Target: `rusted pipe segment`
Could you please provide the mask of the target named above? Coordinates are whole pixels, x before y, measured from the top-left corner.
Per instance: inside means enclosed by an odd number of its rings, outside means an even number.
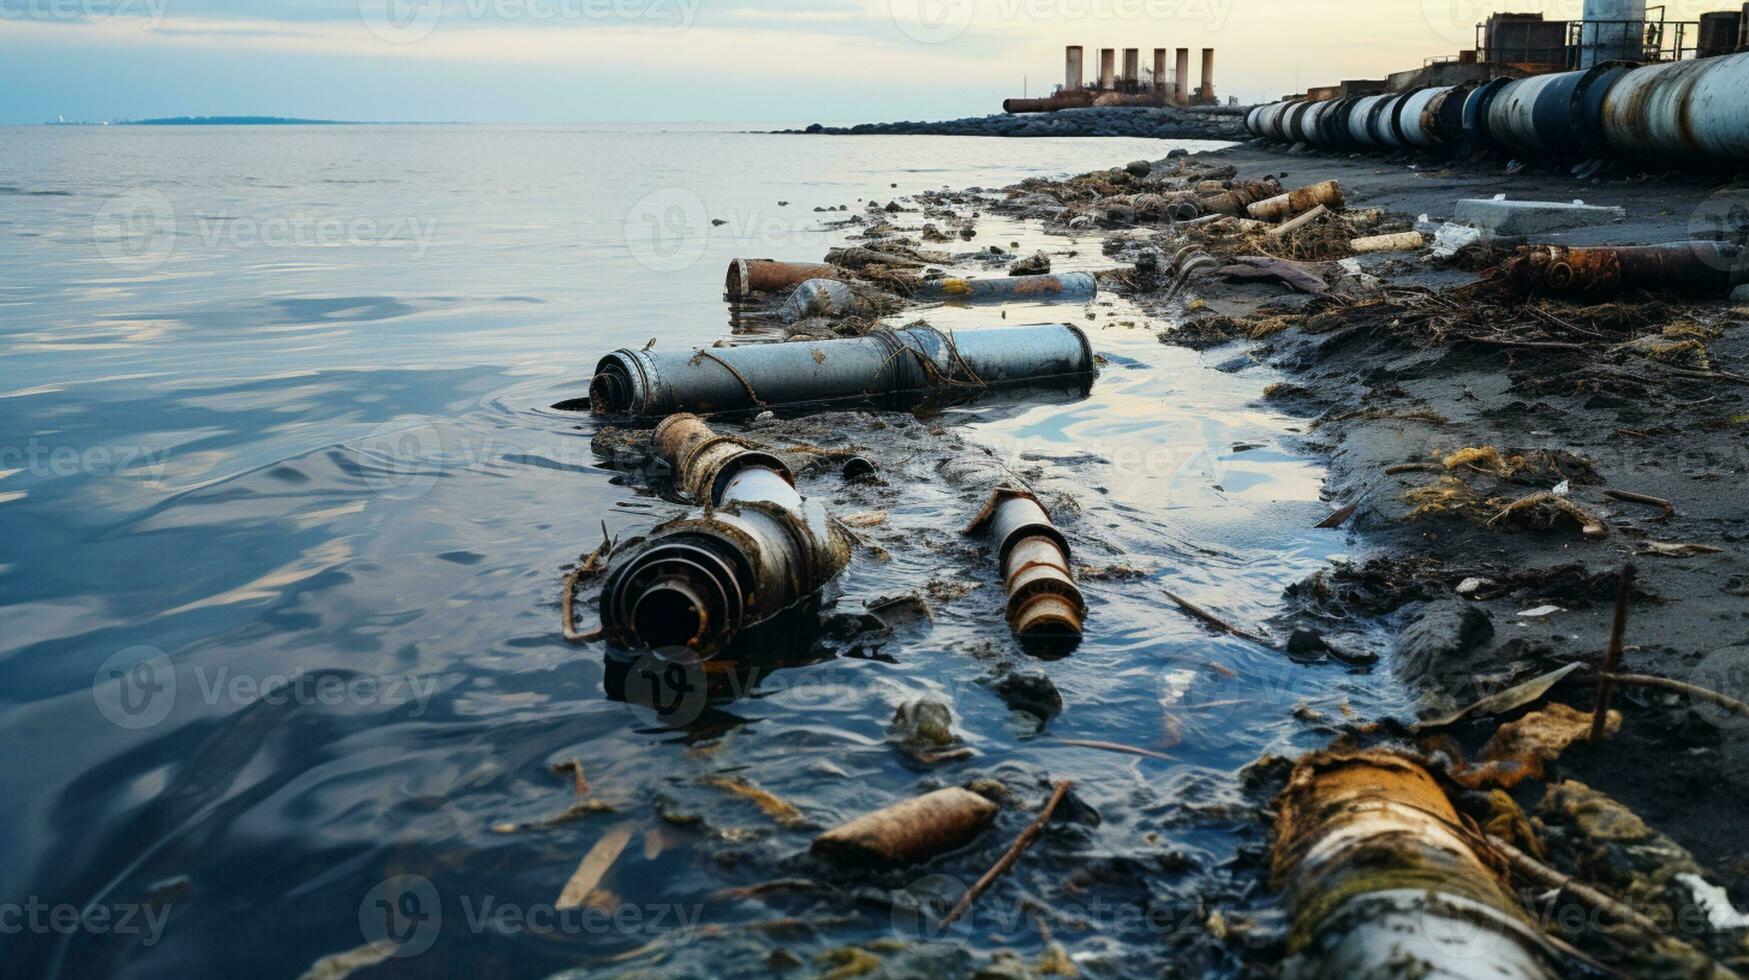
[[[1678,158],[1696,154],[1737,161],[1749,159],[1749,79],[1749,52],[1712,58],[1672,62],[1635,69],[1622,76],[1604,99],[1602,122],[1605,139],[1615,151],[1626,156]]]
[[[897,866],[911,864],[965,845],[992,823],[1000,808],[985,798],[955,786],[916,797],[861,816],[817,836],[810,849],[816,855],[849,864]]]
[[[1277,803],[1276,837],[1271,864],[1272,886],[1285,892],[1292,917],[1287,975],[1296,978],[1408,977],[1489,977],[1518,980],[1552,980],[1550,948],[1494,870],[1478,855],[1468,831],[1439,784],[1419,764],[1390,752],[1374,751],[1316,753],[1300,759]]]
[[[1573,248],[1549,245],[1532,247],[1509,261],[1522,288],[1568,293],[1610,294],[1639,289],[1669,292],[1722,295],[1749,280],[1749,259],[1738,245],[1718,242],[1698,241],[1650,246]]]
[[[1345,205],[1345,199],[1338,181],[1332,180],[1296,189],[1272,198],[1250,205],[1248,212],[1255,220],[1278,221],[1291,218],[1321,205],[1338,210]]]
[[[1059,274],[993,277],[974,279],[951,277],[924,282],[918,289],[919,296],[942,298],[958,302],[1001,302],[1020,299],[1075,300],[1091,299],[1097,292],[1097,281],[1090,273],[1070,272]]]
[[[1024,489],[1005,487],[997,489],[965,532],[978,535],[987,529],[997,546],[997,564],[1003,575],[1007,597],[1005,615],[1014,633],[1023,638],[1065,637],[1080,636],[1086,608],[1085,599],[1073,580],[1069,565],[1069,544],[1034,495]]]
[[[1413,147],[1427,149],[1440,145],[1444,139],[1429,111],[1435,100],[1452,90],[1450,86],[1439,86],[1419,89],[1409,94],[1404,101],[1400,115],[1400,126],[1407,144]]]
[[[1422,115],[1422,126],[1425,131],[1437,133],[1442,144],[1459,144],[1465,139],[1464,120],[1464,109],[1470,94],[1482,84],[1473,80],[1446,89],[1432,99]]]
[[[766,259],[751,259],[737,258],[730,262],[725,280],[725,292],[729,297],[744,298],[759,293],[786,291],[811,278],[836,279],[843,273],[837,267],[822,263],[783,262]]]
[[[599,602],[603,632],[613,640],[662,652],[684,649],[703,659],[715,655],[743,629],[770,618],[818,591],[845,568],[850,554],[849,534],[829,520],[818,501],[805,501],[794,488],[791,473],[777,458],[718,435],[696,417],[676,414],[663,422],[652,439],[657,454],[671,467],[676,488],[691,500],[709,505],[705,512],[660,526],[647,538],[611,557]]]
[[[789,342],[678,352],[623,349],[603,357],[590,384],[591,410],[599,415],[643,417],[672,415],[677,412],[726,412],[806,403],[867,400],[935,390],[1026,383],[1083,383],[1095,373],[1091,346],[1081,329],[1069,324],[1048,324],[946,333],[923,324],[898,330],[881,328],[859,338],[812,342]]]

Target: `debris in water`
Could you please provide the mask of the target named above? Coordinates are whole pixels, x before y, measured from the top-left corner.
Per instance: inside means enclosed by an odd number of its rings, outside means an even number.
[[[993,821],[1000,807],[983,797],[954,786],[906,800],[857,818],[817,836],[810,848],[816,855],[851,864],[909,865],[959,847],[973,839]]]

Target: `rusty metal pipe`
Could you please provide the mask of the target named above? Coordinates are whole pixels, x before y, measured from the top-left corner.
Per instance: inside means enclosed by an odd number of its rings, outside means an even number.
[[[652,442],[655,454],[671,468],[676,494],[707,509],[658,527],[646,538],[612,556],[599,602],[603,634],[615,642],[656,651],[659,655],[709,658],[724,649],[740,631],[769,619],[814,595],[841,572],[850,559],[850,534],[829,518],[820,502],[806,500],[795,490],[793,474],[778,458],[716,433],[694,415],[672,415],[656,430]]]
[[[981,302],[1003,302],[1019,300],[1052,300],[1085,301],[1097,295],[1097,281],[1091,274],[1075,272],[1057,274],[993,277],[974,279],[951,277],[924,282],[918,289],[918,296],[942,298],[952,302],[976,303]]]
[[[1300,760],[1277,802],[1276,838],[1271,863],[1272,884],[1286,893],[1292,921],[1284,975],[1302,980],[1344,980],[1348,978],[1489,977],[1501,980],[1553,980],[1558,956],[1523,911],[1504,880],[1475,850],[1476,835],[1468,830],[1439,783],[1419,764],[1398,754],[1376,751],[1316,753]]]
[[[767,259],[751,259],[737,258],[730,261],[725,280],[725,293],[732,298],[745,298],[756,294],[786,291],[811,278],[838,279],[843,273],[836,266],[822,263],[783,262]]]
[[[1061,641],[1080,637],[1087,605],[1070,572],[1068,543],[1034,495],[1023,489],[1004,487],[998,488],[965,533],[978,534],[987,530],[997,545],[997,556],[1007,595],[1005,615],[1015,635],[1025,640]]]
[[[783,405],[837,402],[863,404],[949,390],[974,393],[993,388],[1030,384],[1086,387],[1095,373],[1092,347],[1083,331],[1068,323],[950,332],[923,325],[901,329],[881,328],[859,338],[811,342],[784,342],[671,353],[623,349],[603,357],[590,384],[591,411],[602,416],[661,417],[684,411],[731,412]]]
[[[1277,221],[1289,219],[1321,205],[1334,209],[1345,207],[1345,198],[1338,181],[1331,180],[1296,189],[1287,193],[1250,205],[1248,209],[1250,216],[1258,220]]]
[[[1622,155],[1665,159],[1699,156],[1738,161],[1749,160],[1749,70],[1749,52],[1717,57],[1652,65],[1625,73],[1610,90],[1603,104],[1602,127],[1609,146]]]
[[[1696,241],[1661,245],[1621,247],[1569,247],[1549,245],[1525,246],[1502,266],[1507,279],[1523,291],[1602,295],[1638,290],[1723,296],[1749,280],[1749,257],[1740,246],[1724,242]]]

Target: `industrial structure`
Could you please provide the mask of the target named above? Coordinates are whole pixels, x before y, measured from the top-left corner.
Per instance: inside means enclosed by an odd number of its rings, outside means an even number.
[[[1749,87],[1749,3],[1738,9],[1704,14],[1695,22],[1668,22],[1662,7],[1649,8],[1644,0],[1586,0],[1581,21],[1549,21],[1539,14],[1495,14],[1477,27],[1477,47],[1380,80],[1343,81],[1252,110],[1245,123],[1250,133],[1279,141],[1351,149],[1395,150],[1476,147],[1516,156],[1587,159],[1607,156],[1708,158],[1739,163],[1749,159],[1749,110],[1739,94]]]
[[[1143,70],[1139,48],[1122,49],[1121,72],[1118,66],[1118,49],[1098,49],[1098,75],[1090,86],[1084,79],[1084,48],[1078,44],[1065,47],[1065,81],[1045,98],[1009,98],[1003,102],[1004,111],[1011,113],[1043,112],[1097,106],[1180,106],[1217,104],[1213,80],[1215,48],[1202,48],[1202,82],[1193,92],[1190,87],[1191,48],[1177,48],[1174,70],[1167,69],[1168,48],[1153,48],[1151,69]]]

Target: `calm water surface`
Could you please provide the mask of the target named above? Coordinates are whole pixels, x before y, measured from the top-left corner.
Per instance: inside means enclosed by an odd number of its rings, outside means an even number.
[[[885,890],[977,877],[1027,820],[1048,779],[1075,779],[1080,821],[1036,849],[988,900],[992,913],[947,937],[939,968],[956,973],[968,953],[1043,948],[1029,915],[995,915],[1029,897],[1164,909],[1152,924],[1088,909],[1053,932],[1090,973],[1158,975],[1190,910],[1225,907],[1270,920],[1255,854],[1262,838],[1237,773],[1260,755],[1321,745],[1330,730],[1291,711],[1374,713],[1396,696],[1378,678],[1306,666],[1188,622],[1160,594],[1170,587],[1250,623],[1269,617],[1283,587],[1343,553],[1341,535],[1305,530],[1323,516],[1319,469],[1288,431],[1302,425],[1256,403],[1268,373],[1159,345],[1154,324],[1123,304],[925,312],[942,327],[1071,320],[1086,325],[1108,365],[1089,398],[973,405],[930,421],[1038,476],[1085,563],[1139,572],[1090,578],[1088,639],[1066,660],[1027,659],[1005,632],[994,571],[978,548],[891,547],[951,538],[983,501],[926,474],[860,490],[819,475],[807,487],[841,510],[889,509],[889,562],[859,552],[829,613],[859,613],[865,600],[937,583],[936,619],[858,655],[789,656],[682,726],[608,697],[602,651],[563,642],[555,603],[565,566],[608,534],[631,536],[679,510],[592,453],[593,420],[549,407],[582,394],[597,357],[618,346],[709,344],[729,332],[721,270],[737,254],[815,260],[844,238],[815,209],[1163,157],[1163,141],[777,137],[692,128],[351,127],[264,129],[0,129],[0,841],[0,903],[81,909],[115,924],[0,934],[10,976],[297,976],[317,959],[390,936],[407,944],[366,976],[526,976],[648,968],[659,974],[766,975],[778,949],[803,961],[842,943],[917,936],[880,901],[791,890],[725,896],[724,888],[820,874],[804,857],[813,829],[933,786],[990,775],[1033,790],[973,849],[872,883]],[[975,759],[926,773],[882,740],[895,705],[926,694],[948,700]],[[1047,672],[1067,705],[1043,732],[976,681],[1001,663]],[[591,849],[610,858],[591,905],[621,911],[612,922],[542,919]],[[975,243],[1077,249],[1058,269],[1103,267],[1098,246],[986,220]],[[704,780],[744,778],[799,808],[791,827]],[[581,759],[592,796],[613,809],[527,829],[572,805],[572,781],[549,767]],[[1061,745],[1053,736],[1121,742],[1169,753],[1172,762]]]

